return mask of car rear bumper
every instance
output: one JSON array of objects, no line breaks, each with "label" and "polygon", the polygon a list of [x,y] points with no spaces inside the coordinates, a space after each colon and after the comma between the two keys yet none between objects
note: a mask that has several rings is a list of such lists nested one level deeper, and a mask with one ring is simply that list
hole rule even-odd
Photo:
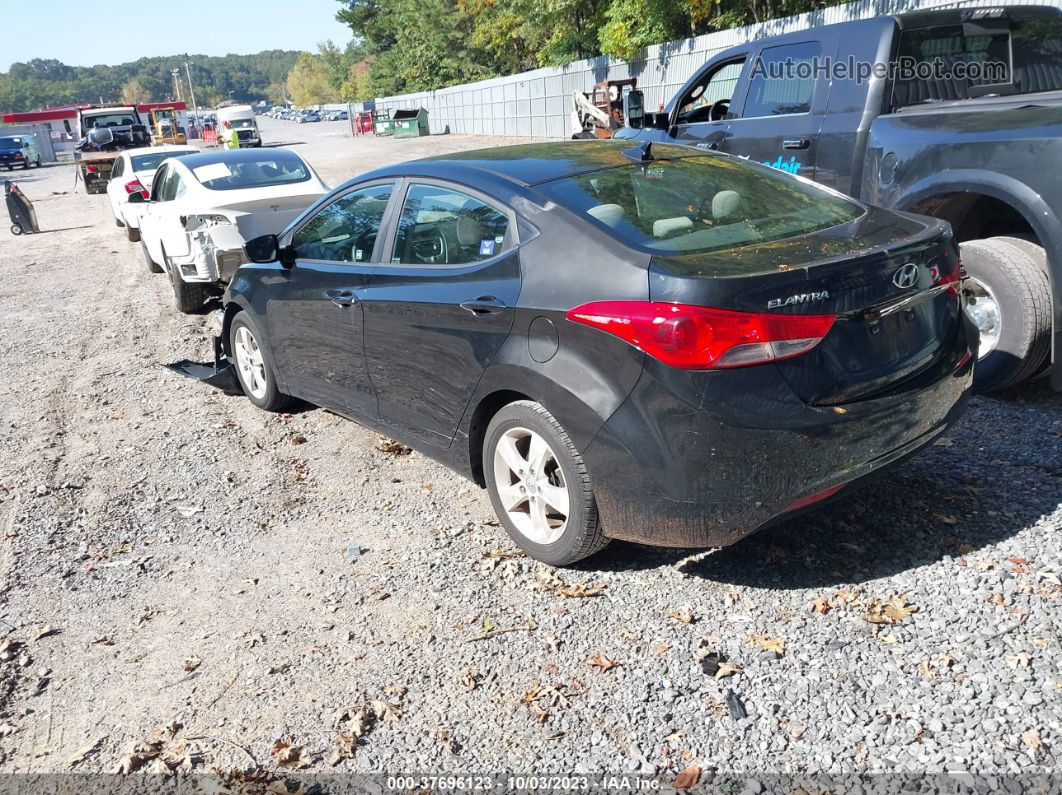
[{"label": "car rear bumper", "polygon": [[604,531],[609,537],[660,546],[715,547],[730,545],[758,529],[851,488],[858,481],[896,465],[944,433],[964,412],[971,387],[974,363],[969,340],[977,334],[965,323],[947,354],[933,370],[885,395],[837,406],[811,406],[797,398],[773,365],[710,373],[675,371],[649,359],[637,387],[588,445],[584,455],[593,482]]}]

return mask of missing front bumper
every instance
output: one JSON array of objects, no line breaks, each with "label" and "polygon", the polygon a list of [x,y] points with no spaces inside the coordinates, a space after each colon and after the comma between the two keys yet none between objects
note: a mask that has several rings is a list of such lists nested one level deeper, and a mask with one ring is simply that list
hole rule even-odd
[{"label": "missing front bumper", "polygon": [[209,385],[219,389],[226,394],[235,395],[242,395],[243,391],[236,374],[235,367],[225,356],[220,335],[213,339],[214,347],[214,365],[186,360],[182,360],[164,366],[169,369],[187,377]]}]

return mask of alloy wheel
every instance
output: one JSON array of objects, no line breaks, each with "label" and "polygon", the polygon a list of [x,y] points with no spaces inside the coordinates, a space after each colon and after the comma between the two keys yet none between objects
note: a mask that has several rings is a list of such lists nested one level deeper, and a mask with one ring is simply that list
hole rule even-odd
[{"label": "alloy wheel", "polygon": [[1002,317],[998,301],[987,285],[973,277],[968,277],[966,287],[968,299],[966,309],[969,316],[980,332],[980,338],[978,350],[978,359],[982,359],[993,351],[999,344],[1002,327]]},{"label": "alloy wheel", "polygon": [[245,326],[240,326],[234,335],[233,346],[237,365],[245,385],[253,397],[260,400],[265,396],[268,385],[266,376],[264,359],[261,349],[251,331]]},{"label": "alloy wheel", "polygon": [[569,490],[562,469],[555,453],[541,435],[524,427],[515,427],[506,431],[499,439],[495,447],[493,464],[496,485],[501,504],[513,525],[519,532],[535,544],[547,545],[555,542],[564,534],[570,510]]}]

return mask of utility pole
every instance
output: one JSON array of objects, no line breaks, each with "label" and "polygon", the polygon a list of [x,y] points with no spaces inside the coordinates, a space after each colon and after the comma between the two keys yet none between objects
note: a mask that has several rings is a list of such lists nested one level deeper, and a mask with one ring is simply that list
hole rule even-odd
[{"label": "utility pole", "polygon": [[194,91],[190,74],[190,68],[187,59],[185,62],[186,71],[191,99],[192,99],[193,107],[197,121],[200,121],[197,103],[196,102]]},{"label": "utility pole", "polygon": [[180,79],[180,68],[175,68],[171,70],[171,75],[175,92],[175,98],[177,102],[182,100],[181,82]]}]

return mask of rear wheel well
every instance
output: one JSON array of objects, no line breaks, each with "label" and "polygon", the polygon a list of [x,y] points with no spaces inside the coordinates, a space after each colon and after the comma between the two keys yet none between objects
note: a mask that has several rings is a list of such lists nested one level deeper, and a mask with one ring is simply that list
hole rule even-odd
[{"label": "rear wheel well", "polygon": [[958,242],[1000,236],[1035,236],[1034,230],[1022,214],[1007,203],[991,196],[976,193],[959,192],[942,194],[924,199],[909,210],[945,220],[951,224]]},{"label": "rear wheel well", "polygon": [[524,394],[513,390],[503,390],[487,395],[476,407],[469,428],[469,458],[473,481],[483,488],[486,484],[483,467],[482,448],[486,430],[491,420],[498,411],[508,404],[518,401],[534,399]]}]

